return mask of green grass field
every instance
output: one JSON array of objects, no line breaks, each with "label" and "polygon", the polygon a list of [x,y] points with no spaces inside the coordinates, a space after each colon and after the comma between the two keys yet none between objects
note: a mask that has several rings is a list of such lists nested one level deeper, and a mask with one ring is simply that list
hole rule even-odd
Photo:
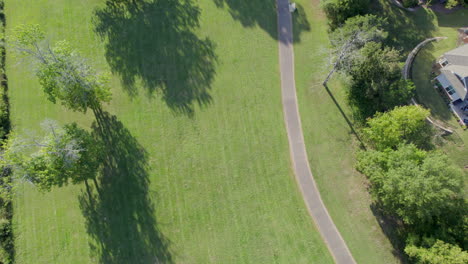
[{"label": "green grass field", "polygon": [[[51,42],[67,38],[99,69],[112,71],[113,102],[106,106],[107,139],[111,142],[106,153],[115,163],[105,168],[105,177],[100,180],[101,196],[88,197],[83,186],[64,187],[45,194],[38,193],[28,182],[17,186],[14,204],[14,220],[17,263],[151,263],[155,261],[185,263],[333,263],[306,210],[292,174],[281,106],[276,35],[276,14],[274,1],[201,0],[197,1],[159,0],[127,15],[106,7],[103,0],[6,0],[6,11],[8,30],[21,23],[39,23],[44,27]],[[298,0],[299,13],[294,16],[296,79],[302,121],[311,167],[328,210],[358,263],[399,263],[396,247],[385,234],[388,230],[370,204],[365,177],[353,169],[354,153],[359,145],[339,109],[349,116],[343,84],[337,75],[330,84],[330,94],[321,85],[329,67],[327,30],[325,17],[318,7],[318,1]],[[39,123],[47,117],[63,123],[74,121],[91,129],[94,117],[70,112],[46,100],[29,66],[8,55],[8,73],[14,130],[18,133],[39,129]],[[454,29],[466,17],[466,12],[456,17],[420,12],[403,17],[402,11],[384,5],[395,22],[395,31],[404,24],[419,27],[401,32],[401,38],[392,40],[408,48],[431,34],[446,33],[453,39]],[[415,69],[414,75],[419,95],[424,74]],[[441,43],[437,53],[450,49],[450,44]],[[455,158],[459,155],[447,145],[443,148]],[[415,65],[427,65],[418,57]]]},{"label": "green grass field", "polygon": [[[51,42],[67,38],[100,70],[112,70],[113,102],[104,109],[110,113],[106,118],[106,134],[110,143],[106,153],[114,162],[105,168],[106,177],[100,180],[101,196],[89,199],[83,186],[68,186],[41,195],[28,183],[19,184],[15,190],[14,211],[14,226],[17,263],[155,263],[157,258],[162,262],[193,263],[332,263],[332,259],[308,215],[291,171],[288,146],[283,120],[280,96],[276,34],[276,19],[273,1],[250,1],[243,4],[236,1],[187,1],[161,0],[125,15],[104,6],[104,0],[6,0],[7,31],[22,23],[39,23],[44,27]],[[94,116],[72,113],[47,101],[27,63],[21,63],[8,54],[8,72],[14,130],[20,134],[27,130],[38,130],[40,121],[51,117],[63,124],[73,121],[90,128]]]}]

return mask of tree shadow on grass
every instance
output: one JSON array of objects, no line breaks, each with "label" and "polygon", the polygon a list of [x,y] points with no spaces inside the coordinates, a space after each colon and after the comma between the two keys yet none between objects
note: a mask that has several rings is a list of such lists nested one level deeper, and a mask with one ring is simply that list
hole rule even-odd
[{"label": "tree shadow on grass", "polygon": [[355,129],[353,124],[347,116],[338,102],[331,91],[326,83],[323,84],[323,85],[328,94],[343,117],[348,125],[352,133],[360,143],[360,147],[365,150],[366,150],[366,147],[364,143]]},{"label": "tree shadow on grass", "polygon": [[409,263],[408,257],[404,252],[405,243],[403,238],[399,231],[401,224],[397,219],[391,217],[386,215],[379,206],[374,203],[370,207],[371,210],[383,232],[387,237],[391,243],[393,247],[392,254],[399,259],[401,263],[405,264]]},{"label": "tree shadow on grass", "polygon": [[87,192],[83,192],[80,197],[80,207],[86,220],[87,231],[92,239],[90,246],[96,263],[126,264],[131,263],[172,263],[173,259],[169,249],[169,242],[157,228],[157,222],[153,203],[150,197],[148,186],[149,182],[147,168],[147,153],[137,141],[115,116],[101,112],[97,114],[98,124],[93,124],[93,135],[104,143],[103,164],[97,192],[92,192],[87,184]]},{"label": "tree shadow on grass", "polygon": [[402,49],[406,52],[410,51],[418,44],[427,38],[431,37],[436,28],[434,24],[436,21],[436,16],[432,10],[423,8],[419,8],[416,12],[412,12],[401,9],[391,4],[391,1],[374,1],[374,8],[372,8],[374,14],[381,17],[384,13],[387,20],[387,25],[386,29],[389,33],[388,44],[398,49]]},{"label": "tree shadow on grass", "polygon": [[137,85],[140,81],[150,96],[156,91],[161,92],[163,100],[174,111],[190,115],[194,114],[194,105],[205,106],[213,100],[209,93],[215,74],[215,67],[217,59],[215,52],[215,44],[208,38],[201,39],[194,32],[199,26],[200,9],[194,4],[193,0],[152,0],[117,1],[107,0],[105,7],[95,10],[95,31],[105,41],[106,57],[112,71],[120,76],[125,90],[132,96],[138,94]]},{"label": "tree shadow on grass", "polygon": [[[245,27],[253,27],[258,26],[266,32],[274,39],[278,40],[277,19],[276,0],[213,0],[218,8],[223,8],[227,6],[230,14],[233,18],[241,23]],[[300,4],[296,3],[297,11],[292,15],[294,36],[294,42],[300,42],[302,32],[311,30],[310,24],[307,18],[303,8]]]},{"label": "tree shadow on grass", "polygon": [[468,25],[467,21],[468,19],[468,9],[461,9],[452,13],[446,14],[436,12],[437,20],[438,18],[438,23],[440,27],[451,27],[457,29],[461,27],[467,27]]}]

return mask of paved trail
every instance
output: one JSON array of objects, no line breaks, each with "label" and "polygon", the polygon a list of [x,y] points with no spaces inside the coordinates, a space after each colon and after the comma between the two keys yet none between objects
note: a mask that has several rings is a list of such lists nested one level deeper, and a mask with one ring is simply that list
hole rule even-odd
[{"label": "paved trail", "polygon": [[279,50],[281,81],[283,110],[286,125],[290,148],[290,152],[296,179],[301,190],[308,209],[319,231],[334,259],[336,263],[342,264],[351,264],[356,263],[340,234],[329,215],[327,210],[322,201],[314,180],[310,169],[306,152],[298,108],[294,76],[294,57],[292,33],[292,22],[288,7],[288,0],[277,0],[278,24]]}]

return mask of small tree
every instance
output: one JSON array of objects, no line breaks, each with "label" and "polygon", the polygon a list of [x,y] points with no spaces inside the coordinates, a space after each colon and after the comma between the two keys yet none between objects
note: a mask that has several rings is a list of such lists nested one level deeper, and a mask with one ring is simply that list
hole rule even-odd
[{"label": "small tree", "polygon": [[4,154],[4,161],[7,165],[11,166],[17,175],[34,184],[42,191],[48,191],[54,186],[63,186],[70,182],[74,184],[91,179],[95,179],[98,168],[101,164],[99,155],[102,151],[100,142],[98,142],[86,131],[80,128],[74,123],[66,125],[61,129],[54,124],[49,122],[44,124],[47,131],[46,137],[39,140],[35,139],[23,139],[12,135],[6,145],[6,150]]},{"label": "small tree", "polygon": [[21,54],[32,58],[37,62],[36,73],[40,83],[49,100],[54,103],[58,100],[66,107],[74,111],[86,112],[88,108],[95,110],[99,109],[102,102],[109,102],[111,98],[110,88],[107,86],[108,80],[107,75],[98,74],[93,68],[88,65],[84,59],[80,57],[76,51],[72,50],[68,42],[64,41],[57,42],[53,48],[42,46],[41,42],[44,38],[44,34],[40,29],[38,25],[21,25],[14,29],[14,33],[10,40],[11,45]]},{"label": "small tree", "polygon": [[408,106],[396,107],[391,111],[383,113],[378,113],[372,118],[367,121],[368,127],[363,129],[367,139],[370,140],[374,147],[379,150],[384,150],[387,148],[391,148],[395,149],[400,143],[413,143],[420,147],[426,147],[430,144],[431,138],[433,135],[433,128],[426,122],[426,118],[430,115],[429,110],[414,105]]}]

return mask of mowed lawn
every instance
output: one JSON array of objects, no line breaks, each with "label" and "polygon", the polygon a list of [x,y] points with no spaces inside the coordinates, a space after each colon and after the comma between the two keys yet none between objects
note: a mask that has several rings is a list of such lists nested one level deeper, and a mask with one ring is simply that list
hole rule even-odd
[{"label": "mowed lawn", "polygon": [[[115,10],[105,9],[103,0],[6,0],[7,31],[22,23],[37,23],[42,25],[50,42],[67,39],[100,70],[113,70],[111,81],[114,101],[104,107],[108,114],[106,120],[106,134],[109,140],[106,153],[115,163],[105,168],[106,176],[100,180],[100,196],[94,189],[91,199],[82,185],[57,188],[46,194],[40,193],[28,183],[17,183],[14,202],[14,224],[16,263],[155,263],[163,262],[192,263],[333,263],[332,259],[308,215],[291,171],[288,145],[283,120],[280,95],[274,1],[240,4],[236,1],[188,1],[160,0],[123,15]],[[11,113],[15,132],[21,135],[31,130],[38,131],[40,122],[47,118],[58,120],[62,124],[74,121],[92,130],[93,116],[70,112],[47,101],[29,65],[14,58],[9,53],[7,70],[11,100]],[[354,221],[348,214],[338,215],[335,208],[331,209],[335,220]],[[311,122],[306,122],[306,127],[310,132]],[[336,174],[340,169],[332,168]],[[320,119],[324,123],[330,120]]]},{"label": "mowed lawn", "polygon": [[296,83],[301,117],[309,160],[323,200],[328,209],[330,214],[355,258],[358,263],[400,263],[397,252],[380,226],[380,219],[371,207],[371,200],[367,190],[367,184],[366,177],[354,169],[355,153],[359,148],[359,143],[356,139],[341,112],[340,107],[349,120],[353,122],[352,116],[346,103],[345,81],[341,81],[340,76],[336,73],[328,84],[331,96],[321,84],[326,77],[331,66],[329,59],[329,41],[325,14],[318,8],[319,1],[300,0],[299,15],[307,18],[311,25],[311,31],[300,35],[300,39],[296,38],[295,51]]}]

